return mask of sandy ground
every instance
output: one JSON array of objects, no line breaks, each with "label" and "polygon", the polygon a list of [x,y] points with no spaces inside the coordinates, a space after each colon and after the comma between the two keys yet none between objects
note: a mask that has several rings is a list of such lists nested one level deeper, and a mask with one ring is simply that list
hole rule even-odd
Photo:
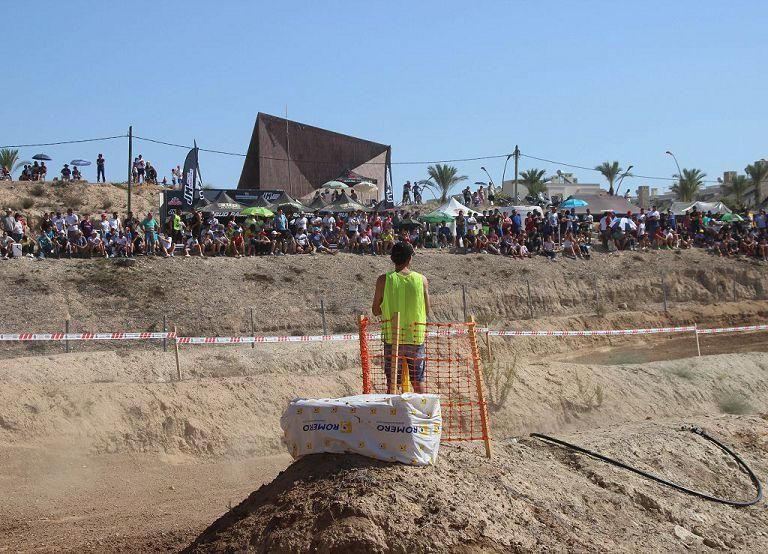
[{"label": "sandy ground", "polygon": [[[0,346],[0,462],[6,470],[0,477],[0,551],[170,551],[189,545],[208,525],[288,465],[277,421],[287,401],[296,396],[343,396],[361,390],[356,343],[260,345],[256,347],[182,347],[183,381],[177,381],[173,352],[163,352],[160,344],[75,344],[68,355],[61,344]],[[529,505],[515,504],[513,524],[527,528],[516,534],[456,544],[457,528],[450,528],[438,549],[473,549],[680,550],[686,546],[673,533],[676,524],[702,537],[687,545],[693,549],[765,547],[766,520],[750,515],[729,516],[729,528],[718,527],[728,513],[700,506],[705,522],[675,515],[687,501],[571,459],[524,440],[515,447],[505,440],[539,430],[587,440],[615,454],[627,454],[684,478],[699,478],[702,451],[690,450],[695,461],[678,466],[669,456],[670,448],[688,452],[688,443],[652,439],[651,423],[674,427],[683,421],[706,423],[753,460],[765,459],[763,414],[768,413],[768,334],[748,334],[702,337],[700,359],[692,335],[492,340],[494,371],[515,367],[510,398],[501,406],[490,392],[492,425],[499,455],[498,465],[486,466],[492,476],[521,465],[527,478],[506,486]],[[319,298],[325,299],[329,332],[354,329],[355,313],[367,309],[375,275],[388,267],[384,259],[342,255],[248,260],[139,260],[135,267],[123,267],[101,260],[0,263],[0,290],[5,302],[0,332],[60,330],[68,313],[75,331],[160,329],[163,313],[186,334],[250,333],[250,306],[254,307],[256,333],[320,333]],[[430,276],[437,320],[462,318],[461,284],[468,285],[468,310],[491,328],[546,329],[623,328],[694,322],[706,326],[764,322],[767,311],[765,266],[751,262],[721,260],[697,251],[678,254],[668,252],[596,257],[592,263],[501,260],[495,257],[418,253],[417,268]],[[668,313],[664,313],[659,284],[659,270],[667,269]],[[717,464],[707,485],[725,487],[718,479],[728,479]],[[440,491],[446,503],[452,494],[479,494],[476,488]],[[574,517],[596,493],[603,504]],[[661,508],[637,511],[646,497],[660,502]],[[566,495],[552,495],[550,470]],[[642,544],[643,533],[661,537],[656,543]],[[530,320],[526,280],[532,281]],[[548,531],[557,542],[535,541]],[[613,517],[616,509],[629,511],[620,521]],[[207,278],[213,267],[218,273],[214,283]],[[390,523],[372,518],[385,531]],[[753,543],[744,533],[757,529]],[[600,275],[596,300],[594,277]]]}]

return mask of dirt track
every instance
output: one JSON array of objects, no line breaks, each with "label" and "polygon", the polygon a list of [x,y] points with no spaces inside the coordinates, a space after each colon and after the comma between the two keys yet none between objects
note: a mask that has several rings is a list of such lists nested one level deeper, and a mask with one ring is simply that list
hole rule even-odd
[{"label": "dirt track", "polygon": [[[167,550],[187,546],[208,524],[263,483],[269,482],[288,462],[280,442],[277,419],[288,399],[297,396],[340,396],[360,390],[360,374],[355,343],[261,345],[257,347],[184,347],[181,353],[184,381],[176,382],[173,353],[163,353],[159,344],[132,345],[74,344],[74,352],[63,355],[61,346],[0,345],[0,461],[9,471],[0,478],[0,550]],[[0,291],[8,301],[1,332],[59,330],[67,311],[73,318],[73,331],[158,329],[162,310],[187,333],[250,333],[247,306],[255,305],[257,333],[319,332],[318,293],[300,284],[322,285],[332,331],[352,328],[355,310],[366,309],[373,276],[386,267],[386,260],[342,255],[334,258],[291,258],[244,260],[140,260],[136,268],[114,267],[103,260],[0,263]],[[621,442],[622,429],[647,420],[700,421],[735,407],[752,416],[750,426],[764,425],[755,415],[768,412],[768,361],[766,351],[765,333],[702,337],[702,353],[726,355],[693,359],[696,344],[690,334],[675,336],[518,339],[493,339],[494,361],[500,365],[517,364],[516,380],[508,403],[492,411],[494,434],[499,440],[535,430],[568,434],[590,430],[596,443],[626,454],[633,443]],[[545,329],[627,328],[680,322],[708,326],[763,322],[767,313],[765,266],[720,260],[692,251],[692,261],[667,274],[671,310],[665,315],[655,286],[658,269],[676,260],[674,252],[654,252],[640,258],[596,257],[592,264],[535,260],[521,263],[486,257],[419,253],[419,269],[431,276],[437,319],[455,320],[461,317],[461,283],[470,282],[469,306],[483,324],[496,328]],[[561,521],[543,475],[525,495],[545,507],[551,526]],[[662,511],[647,510],[643,532],[667,536],[674,527]],[[724,439],[747,449],[739,419],[726,418],[715,423]],[[207,272],[213,263],[223,270],[215,293],[190,270]],[[622,534],[607,512],[595,512],[593,524],[602,533]],[[731,530],[715,533],[717,540],[741,549],[738,519]],[[564,544],[584,545],[583,522],[561,537]],[[625,278],[600,281],[600,306],[594,303],[593,271],[607,277],[620,272]],[[535,320],[528,319],[525,278],[538,283],[532,292]],[[580,487],[585,469],[575,468],[562,487]],[[757,434],[754,453],[761,454],[765,437]],[[286,283],[300,288],[294,296],[284,293]],[[612,497],[604,500],[623,507],[624,500]],[[664,549],[683,545],[662,541]],[[19,297],[19,286],[30,293]]]}]

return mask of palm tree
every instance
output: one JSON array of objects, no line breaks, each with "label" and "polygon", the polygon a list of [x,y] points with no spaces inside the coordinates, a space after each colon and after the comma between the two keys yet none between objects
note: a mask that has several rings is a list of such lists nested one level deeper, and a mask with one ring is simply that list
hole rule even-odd
[{"label": "palm tree", "polygon": [[707,175],[699,169],[687,169],[683,168],[682,175],[673,176],[679,180],[671,187],[671,191],[675,194],[680,201],[689,202],[694,200],[698,192],[703,186],[703,178]]},{"label": "palm tree", "polygon": [[527,188],[529,195],[535,196],[542,192],[546,192],[546,183],[544,178],[545,170],[541,170],[536,168],[535,168],[521,172],[521,181]]},{"label": "palm tree", "polygon": [[440,190],[441,194],[441,203],[445,203],[449,197],[451,189],[460,182],[467,180],[467,175],[457,176],[458,170],[455,166],[450,166],[446,164],[437,164],[428,168],[428,174]]},{"label": "palm tree", "polygon": [[728,183],[723,185],[723,195],[732,197],[738,209],[742,209],[745,207],[744,196],[751,183],[749,179],[744,175],[737,175]]},{"label": "palm tree", "polygon": [[762,201],[760,187],[761,183],[767,179],[768,179],[768,162],[765,160],[760,160],[749,165],[745,168],[745,172],[750,176],[751,183],[754,187],[755,205],[759,205]]},{"label": "palm tree", "polygon": [[617,177],[622,173],[622,169],[617,161],[610,162],[606,161],[593,169],[600,172],[608,181],[609,185],[608,194],[612,196],[615,194],[614,187],[614,183]]},{"label": "palm tree", "polygon": [[19,161],[19,150],[17,149],[3,148],[5,149],[0,149],[0,167],[7,167],[11,174],[16,170],[31,162],[25,161]]}]

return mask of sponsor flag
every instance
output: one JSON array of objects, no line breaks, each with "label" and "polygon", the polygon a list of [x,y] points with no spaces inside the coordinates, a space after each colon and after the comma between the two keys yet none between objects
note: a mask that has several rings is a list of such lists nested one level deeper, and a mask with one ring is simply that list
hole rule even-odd
[{"label": "sponsor flag", "polygon": [[195,142],[194,148],[190,150],[185,160],[183,171],[183,190],[184,206],[190,209],[198,197],[202,197],[202,188],[198,187],[199,170],[198,155],[198,149]]}]

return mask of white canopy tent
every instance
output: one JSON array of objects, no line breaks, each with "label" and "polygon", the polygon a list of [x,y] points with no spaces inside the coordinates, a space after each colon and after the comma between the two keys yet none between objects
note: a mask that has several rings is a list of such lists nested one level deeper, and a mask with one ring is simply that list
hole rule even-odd
[{"label": "white canopy tent", "polygon": [[464,215],[473,214],[478,214],[479,212],[470,209],[459,202],[455,198],[451,197],[448,201],[433,211],[438,211],[452,216],[453,217],[458,216],[459,210],[463,211]]},{"label": "white canopy tent", "polygon": [[698,201],[696,202],[673,202],[670,208],[672,212],[677,215],[684,214],[696,208],[696,210],[703,213],[710,212],[714,214],[723,214],[733,212],[723,202],[704,202]]}]

